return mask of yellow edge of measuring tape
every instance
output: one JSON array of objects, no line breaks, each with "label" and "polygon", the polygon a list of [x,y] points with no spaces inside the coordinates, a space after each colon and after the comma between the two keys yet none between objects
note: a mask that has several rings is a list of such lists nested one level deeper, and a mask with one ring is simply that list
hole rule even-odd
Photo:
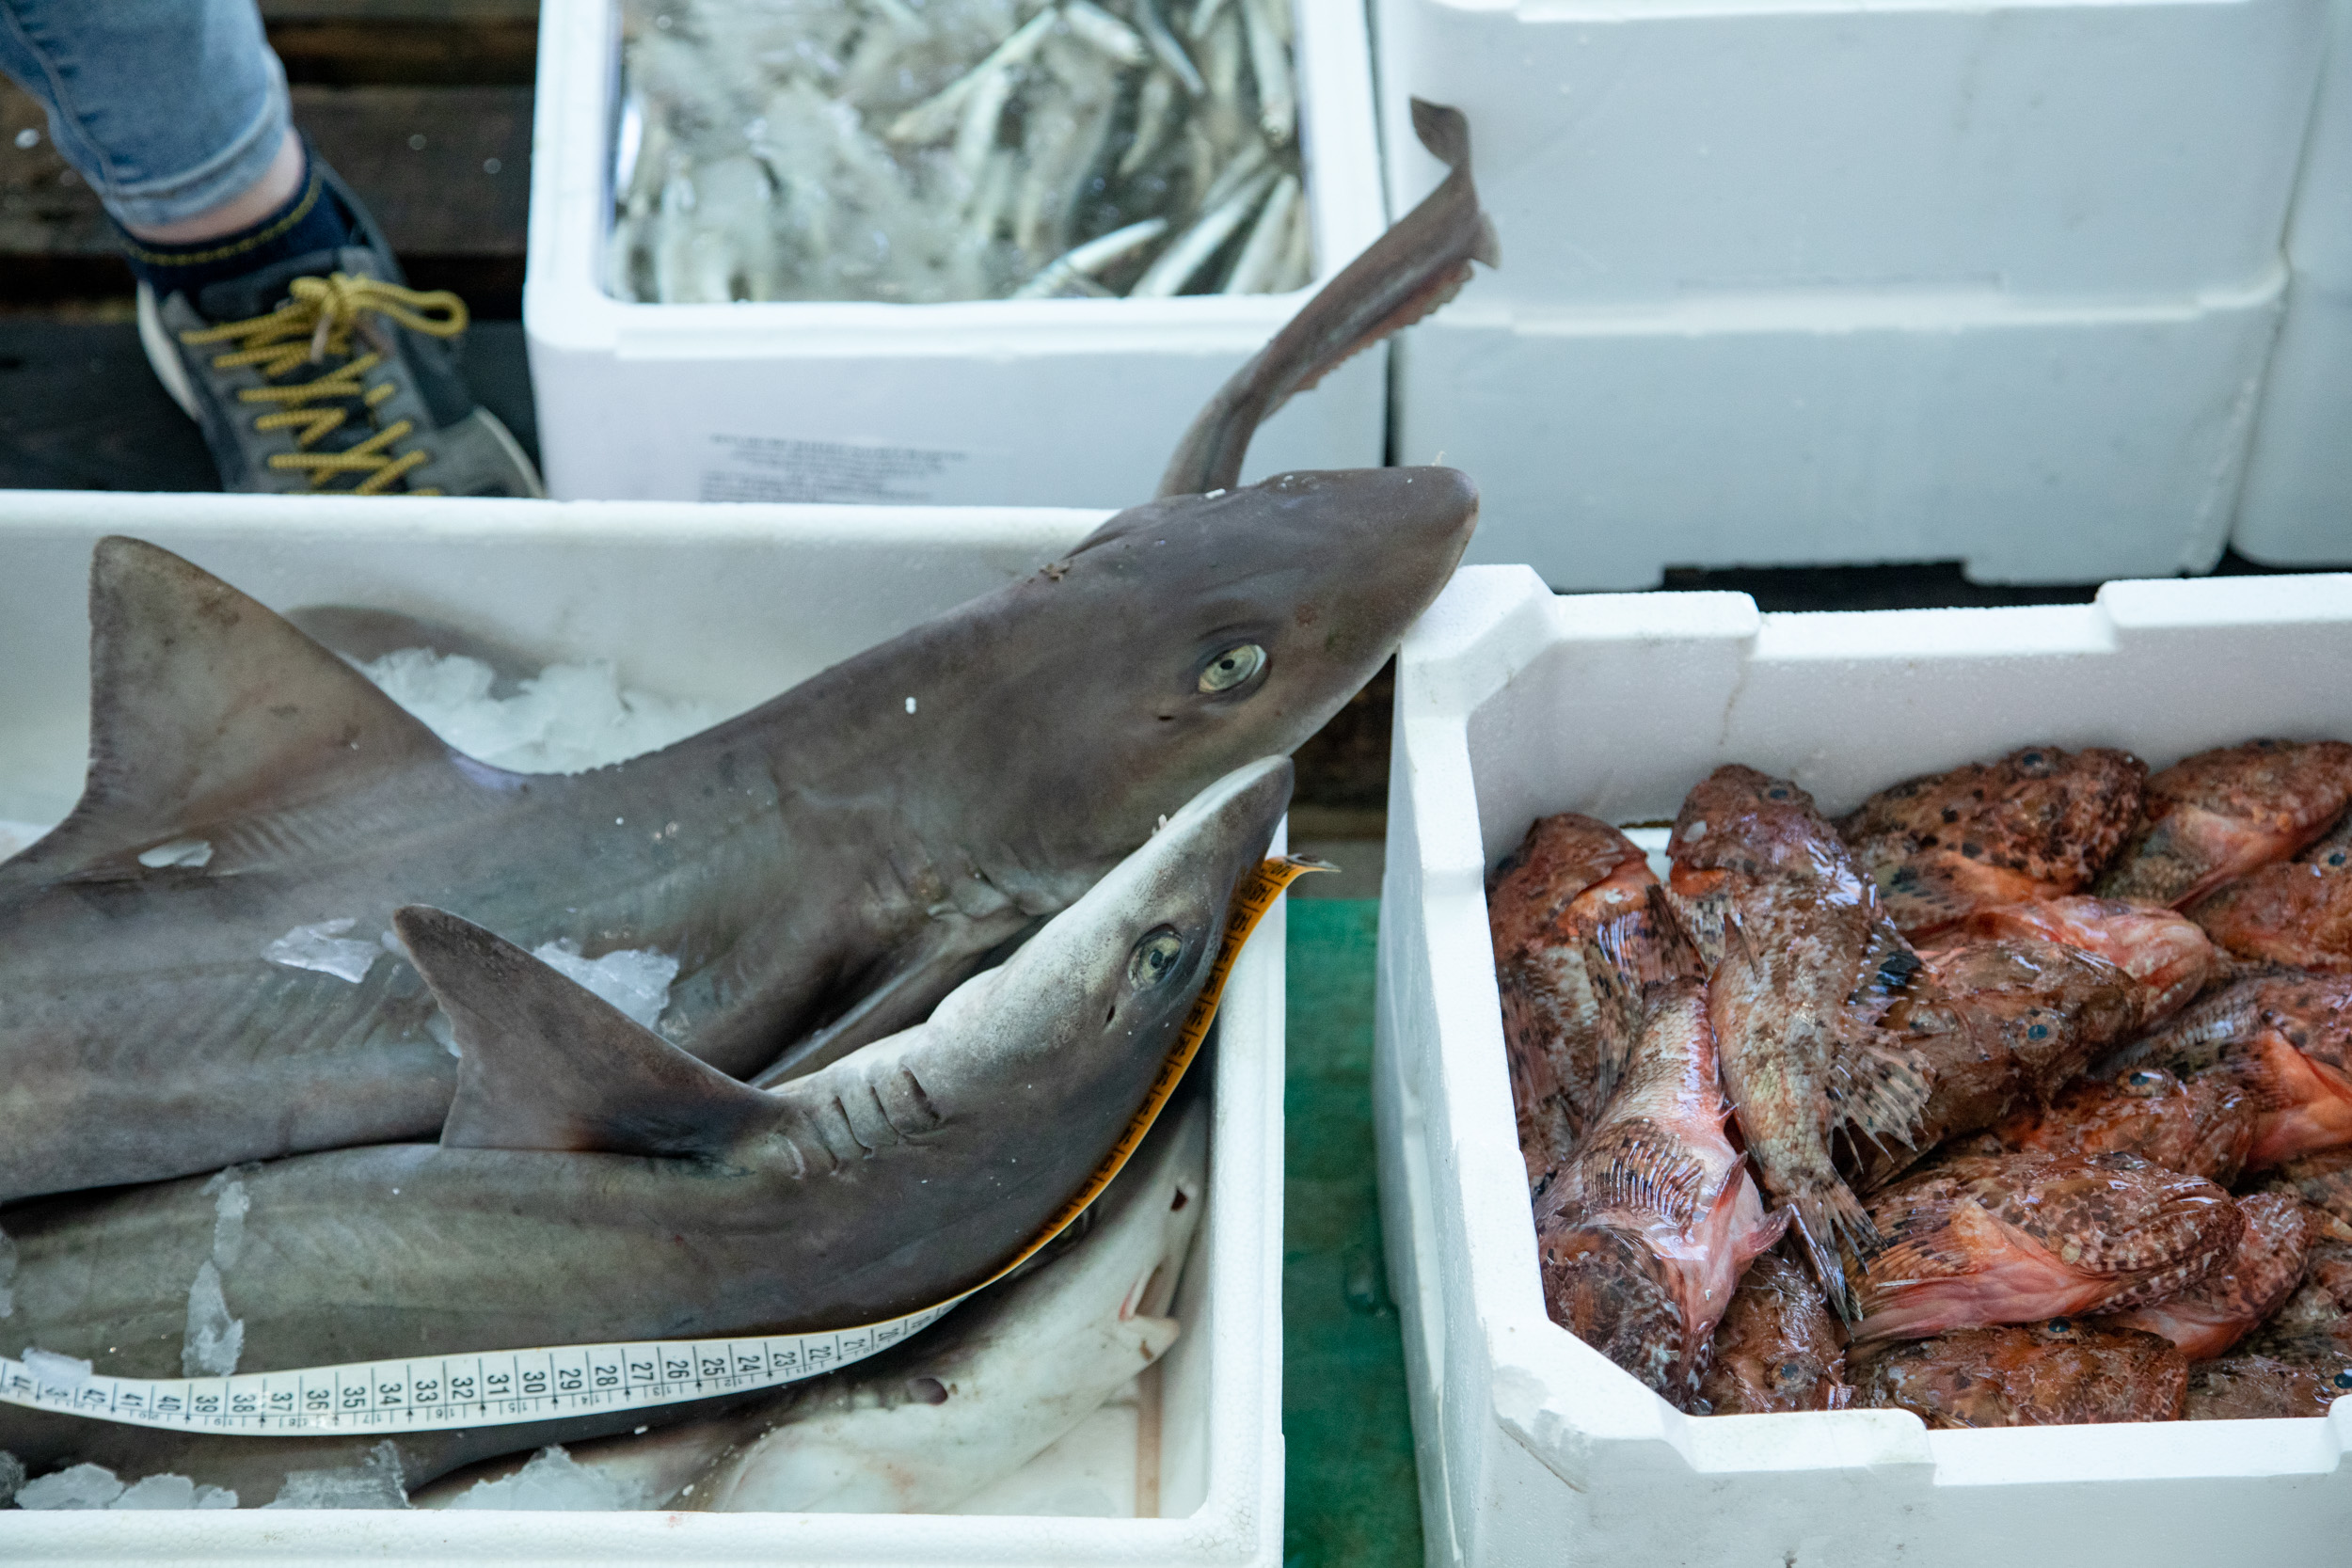
[{"label": "yellow edge of measuring tape", "polygon": [[94,1419],[223,1435],[372,1435],[549,1420],[625,1409],[650,1408],[788,1383],[839,1369],[904,1340],[1034,1256],[1076,1220],[1113,1180],[1143,1141],[1204,1043],[1233,966],[1248,939],[1290,883],[1305,873],[1335,868],[1302,856],[1265,860],[1245,879],[1229,905],[1218,953],[1144,1102],[1083,1186],[1039,1234],[989,1279],[946,1303],[881,1323],[807,1334],[536,1348],[192,1379],[137,1379],[47,1370],[0,1355],[0,1402]]},{"label": "yellow edge of measuring tape", "polygon": [[1070,1202],[1054,1216],[1042,1232],[977,1290],[997,1282],[1036,1254],[1072,1225],[1111,1182],[1143,1141],[1197,1055],[1215,1019],[1231,972],[1250,934],[1293,880],[1311,872],[1336,868],[1304,856],[1265,860],[1242,881],[1229,906],[1221,942],[1207,980],[1188,1011],[1176,1042],[1149,1090],[1144,1102],[1110,1151]]}]

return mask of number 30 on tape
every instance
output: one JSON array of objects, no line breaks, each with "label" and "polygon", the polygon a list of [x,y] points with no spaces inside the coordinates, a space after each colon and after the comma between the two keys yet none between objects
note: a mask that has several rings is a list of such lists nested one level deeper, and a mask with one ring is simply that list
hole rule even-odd
[{"label": "number 30 on tape", "polygon": [[[890,1347],[937,1322],[972,1292],[889,1322],[808,1334],[536,1348],[193,1379],[135,1379],[85,1373],[68,1358],[0,1359],[0,1402],[122,1423],[231,1435],[379,1434],[518,1423],[670,1404],[793,1382],[843,1368]],[[1265,861],[1236,891],[1213,968],[1145,1101],[1106,1157],[1045,1228],[982,1286],[995,1282],[1055,1239],[1100,1195],[1138,1147],[1204,1041],[1237,956],[1253,929],[1291,881],[1322,863],[1294,857]]]}]

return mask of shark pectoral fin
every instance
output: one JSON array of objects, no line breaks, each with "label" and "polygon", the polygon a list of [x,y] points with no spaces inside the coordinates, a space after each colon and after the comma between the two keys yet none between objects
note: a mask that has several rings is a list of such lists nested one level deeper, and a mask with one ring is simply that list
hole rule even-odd
[{"label": "shark pectoral fin", "polygon": [[443,1147],[662,1155],[720,1155],[777,1115],[771,1098],[691,1057],[516,945],[457,916],[427,906],[405,906],[393,922],[410,958],[450,1020],[461,1053],[455,1096],[440,1134]]},{"label": "shark pectoral fin", "polygon": [[0,870],[0,889],[82,876],[138,875],[131,856],[181,834],[200,836],[223,820],[335,796],[370,776],[418,764],[445,765],[452,753],[440,740],[358,673],[258,602],[171,553],[136,540],[111,536],[98,543],[91,571],[91,736],[85,793],[69,819]]}]

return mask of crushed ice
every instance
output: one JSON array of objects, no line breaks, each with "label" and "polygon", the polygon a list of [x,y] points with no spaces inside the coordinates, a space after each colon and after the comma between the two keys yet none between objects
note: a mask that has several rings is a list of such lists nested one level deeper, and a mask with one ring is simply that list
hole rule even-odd
[{"label": "crushed ice", "polygon": [[111,1471],[93,1464],[79,1464],[24,1484],[17,1492],[17,1507],[26,1510],[106,1510],[127,1488]]},{"label": "crushed ice", "polygon": [[5,1505],[12,1491],[18,1507],[32,1511],[146,1511],[234,1509],[238,1494],[219,1487],[199,1485],[188,1477],[167,1473],[151,1476],[127,1485],[114,1472],[94,1464],[80,1464],[28,1482],[24,1481],[24,1466],[9,1456],[0,1452],[0,1505]]},{"label": "crushed ice", "polygon": [[359,1465],[333,1469],[294,1471],[289,1474],[275,1500],[264,1506],[268,1509],[406,1509],[409,1505],[397,1445],[387,1439],[375,1446]]},{"label": "crushed ice", "polygon": [[704,704],[623,689],[611,663],[552,664],[521,682],[516,695],[501,699],[490,694],[496,673],[482,660],[417,648],[395,651],[358,667],[369,679],[455,749],[492,766],[522,772],[574,772],[608,765],[669,744],[715,724],[720,715]]},{"label": "crushed ice", "polygon": [[233,1490],[198,1484],[188,1477],[163,1473],[135,1482],[110,1505],[113,1510],[193,1510],[234,1509],[239,1497]]},{"label": "crushed ice", "polygon": [[678,959],[652,950],[621,949],[590,960],[582,957],[580,942],[564,937],[534,948],[532,956],[601,998],[643,1026],[652,1028],[667,1006],[670,989],[680,967]]},{"label": "crushed ice", "polygon": [[295,927],[265,947],[262,957],[268,961],[281,966],[325,973],[356,984],[362,980],[383,950],[379,942],[344,938],[357,923],[354,918],[347,917]]},{"label": "crushed ice", "polygon": [[214,849],[208,840],[192,837],[181,837],[157,846],[140,853],[136,858],[141,865],[153,869],[179,866],[200,868],[210,862]]},{"label": "crushed ice", "polygon": [[480,1481],[447,1505],[453,1509],[527,1511],[619,1511],[644,1507],[648,1500],[643,1489],[606,1473],[578,1465],[560,1445],[542,1449],[520,1470],[501,1479]]},{"label": "crushed ice", "polygon": [[226,1270],[235,1264],[243,1246],[245,1218],[250,1208],[250,1198],[241,1179],[254,1168],[250,1165],[232,1166],[215,1174],[203,1187],[204,1193],[216,1195],[215,1215],[212,1259],[218,1268]]},{"label": "crushed ice", "polygon": [[56,1394],[70,1394],[87,1383],[94,1369],[90,1361],[27,1346],[21,1360],[42,1391]]},{"label": "crushed ice", "polygon": [[201,1263],[189,1293],[182,1360],[184,1377],[231,1376],[241,1354],[245,1330],[243,1322],[229,1315],[218,1270],[209,1258]]}]

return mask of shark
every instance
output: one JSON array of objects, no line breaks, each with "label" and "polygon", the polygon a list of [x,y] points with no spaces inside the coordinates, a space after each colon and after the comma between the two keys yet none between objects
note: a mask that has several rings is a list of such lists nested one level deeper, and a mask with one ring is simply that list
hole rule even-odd
[{"label": "shark", "polygon": [[[393,939],[395,910],[428,904],[530,946],[569,939],[588,954],[656,948],[681,966],[660,1028],[668,1040],[724,1073],[772,1086],[916,1022],[959,984],[1076,899],[1195,792],[1249,758],[1291,752],[1364,685],[1452,574],[1477,519],[1475,485],[1442,467],[1287,473],[1244,488],[1232,483],[1250,432],[1293,391],[1446,298],[1495,246],[1470,179],[1468,130],[1454,110],[1420,105],[1422,135],[1454,168],[1436,193],[1346,268],[1212,403],[1184,439],[1158,499],[1113,515],[1060,561],[837,664],[749,712],[663,750],[580,775],[510,774],[450,749],[326,648],[268,608],[170,552],[127,538],[101,542],[91,568],[91,741],[85,793],[70,817],[0,870],[0,1201],[213,1171],[241,1162],[427,1136],[448,1115],[459,1074],[433,991]],[[327,969],[270,961],[280,942],[331,927],[339,947]]]},{"label": "shark", "polygon": [[[1250,763],[1211,784],[1007,959],[959,986],[926,1021],[769,1090],[750,1086],[692,1057],[511,943],[445,911],[406,906],[395,920],[413,964],[446,1009],[463,1057],[438,1143],[392,1144],[294,1156],[234,1171],[236,1223],[224,1234],[222,1183],[194,1179],[34,1200],[8,1212],[16,1254],[10,1340],[131,1379],[183,1376],[206,1281],[230,1323],[235,1370],[249,1372],[547,1346],[806,1332],[893,1321],[983,1286],[1047,1228],[1141,1110],[1219,953],[1233,890],[1263,856],[1290,798],[1292,764],[1279,756]],[[648,1420],[629,1406],[556,1420],[355,1437],[193,1434],[0,1403],[0,1447],[36,1475],[72,1464],[97,1464],[124,1478],[172,1475],[236,1492],[248,1506],[280,1495],[296,1473],[358,1467],[389,1440],[407,1488],[499,1454],[612,1434]],[[661,1421],[720,1416],[744,1399],[666,1407]]]},{"label": "shark", "polygon": [[[1205,1195],[1209,1120],[1207,1101],[1187,1088],[1188,1105],[1171,1105],[1137,1153],[1089,1212],[1089,1229],[1034,1271],[989,1291],[933,1329],[866,1363],[785,1388],[743,1407],[645,1434],[602,1438],[564,1454],[570,1466],[598,1478],[586,1491],[638,1508],[700,1512],[942,1513],[1015,1471],[1067,1433],[1169,1349],[1182,1332],[1170,1310]],[[559,1469],[541,1450],[463,1470],[423,1488],[411,1501],[418,1508],[497,1508],[520,1489],[503,1484],[536,1464]]]}]

